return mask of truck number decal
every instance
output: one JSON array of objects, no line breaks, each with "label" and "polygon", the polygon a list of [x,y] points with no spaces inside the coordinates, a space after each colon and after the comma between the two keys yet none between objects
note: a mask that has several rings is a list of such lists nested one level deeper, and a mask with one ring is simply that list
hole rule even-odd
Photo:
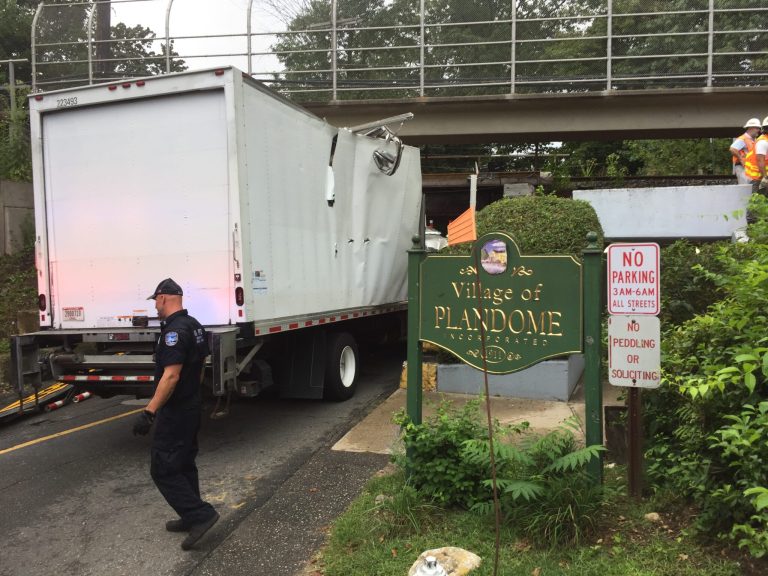
[{"label": "truck number decal", "polygon": [[64,321],[84,321],[84,307],[66,307],[62,308],[63,318]]},{"label": "truck number decal", "polygon": [[77,105],[78,101],[76,96],[72,97],[57,99],[56,102],[57,108],[69,107]]}]

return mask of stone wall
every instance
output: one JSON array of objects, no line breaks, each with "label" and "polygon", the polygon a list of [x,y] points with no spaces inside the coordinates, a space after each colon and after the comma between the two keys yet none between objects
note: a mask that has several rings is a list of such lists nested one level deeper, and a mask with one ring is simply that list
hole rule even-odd
[{"label": "stone wall", "polygon": [[0,180],[0,254],[11,254],[21,246],[26,232],[34,233],[34,213],[33,190],[31,183],[15,182]]}]

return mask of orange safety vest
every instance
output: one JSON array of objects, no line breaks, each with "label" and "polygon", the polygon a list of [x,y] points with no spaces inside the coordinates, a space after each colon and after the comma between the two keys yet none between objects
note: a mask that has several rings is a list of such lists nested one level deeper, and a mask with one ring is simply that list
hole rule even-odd
[{"label": "orange safety vest", "polygon": [[[751,138],[746,132],[740,136],[736,139],[742,140],[746,146],[746,151],[744,151],[744,157],[748,156],[748,154],[754,151],[755,143],[755,139]],[[742,164],[745,162],[738,156],[732,154],[732,161],[734,165],[738,164]]]},{"label": "orange safety vest", "polygon": [[[755,148],[747,156],[746,160],[747,164],[744,165],[744,173],[754,180],[762,177],[760,170],[757,166],[757,143],[761,140],[768,140],[768,134],[764,134],[755,141]],[[747,166],[749,166],[751,171],[747,171]]]},{"label": "orange safety vest", "polygon": [[764,135],[761,135],[748,152],[744,160],[745,175],[752,180],[756,180],[762,177],[757,164],[756,142],[760,140],[768,140],[768,136]]}]

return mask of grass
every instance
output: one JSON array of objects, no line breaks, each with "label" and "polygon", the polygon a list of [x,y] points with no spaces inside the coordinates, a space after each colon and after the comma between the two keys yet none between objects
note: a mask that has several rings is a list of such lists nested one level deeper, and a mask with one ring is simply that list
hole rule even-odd
[{"label": "grass", "polygon": [[[686,515],[661,513],[658,523],[645,519],[644,515],[652,510],[652,503],[637,503],[627,498],[621,469],[606,470],[606,494],[603,507],[596,520],[596,528],[592,536],[577,547],[553,549],[539,547],[517,536],[513,527],[502,528],[498,575],[661,576],[724,576],[745,574],[743,564],[724,556],[722,550],[705,547],[688,534],[687,525],[678,521]],[[483,564],[471,576],[493,575],[494,543],[495,539],[492,519],[464,511],[442,509],[421,500],[416,492],[406,484],[403,473],[398,470],[394,474],[373,478],[362,494],[332,526],[327,544],[315,562],[313,574],[328,576],[403,576],[424,550],[453,545],[469,550],[483,558]]]}]

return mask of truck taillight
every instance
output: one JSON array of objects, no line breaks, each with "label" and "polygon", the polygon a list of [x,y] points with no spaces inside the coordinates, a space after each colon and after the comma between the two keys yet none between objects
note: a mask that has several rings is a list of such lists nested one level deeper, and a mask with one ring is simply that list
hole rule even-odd
[{"label": "truck taillight", "polygon": [[38,298],[38,302],[39,310],[43,312],[46,310],[47,306],[47,300],[45,294],[39,294]]},{"label": "truck taillight", "polygon": [[235,290],[235,296],[236,302],[238,306],[242,306],[244,303],[244,292],[242,287],[237,287]]}]

